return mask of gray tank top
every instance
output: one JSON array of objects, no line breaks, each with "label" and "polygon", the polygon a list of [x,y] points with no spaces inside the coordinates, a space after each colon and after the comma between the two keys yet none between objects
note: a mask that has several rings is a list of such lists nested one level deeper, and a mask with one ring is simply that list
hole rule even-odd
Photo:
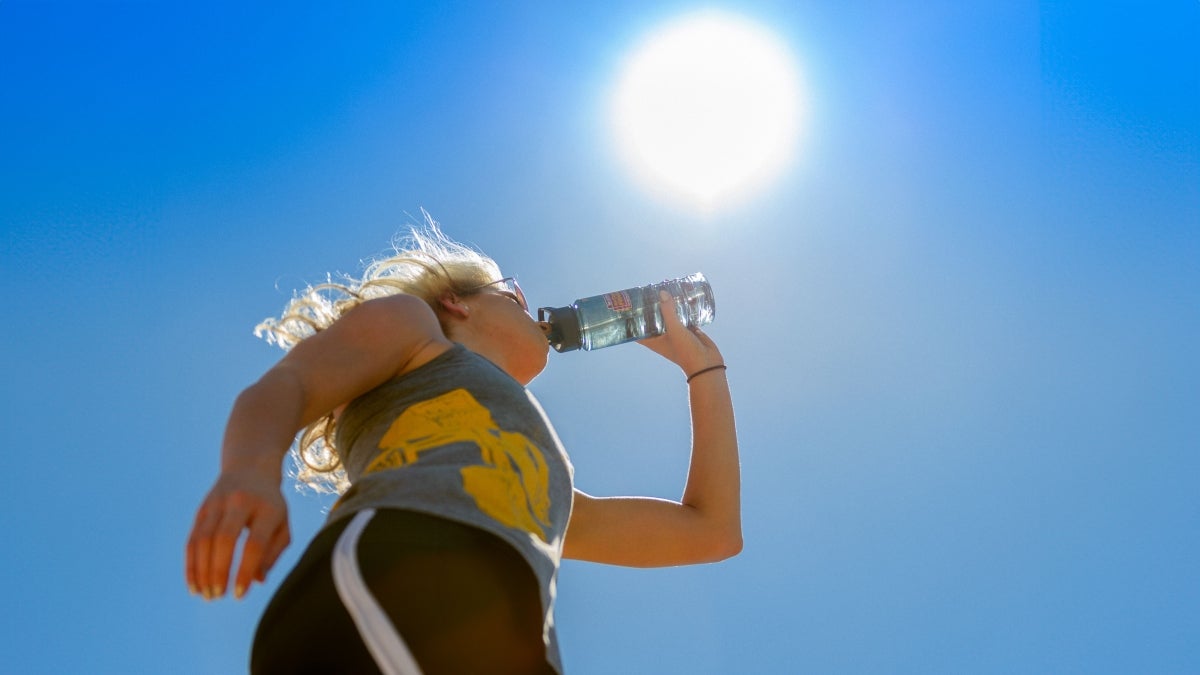
[{"label": "gray tank top", "polygon": [[573,469],[556,434],[539,403],[527,389],[487,359],[458,344],[416,369],[389,381],[349,403],[339,419],[335,441],[351,484],[332,509],[328,521],[339,520],[365,508],[398,508],[436,515],[484,529],[506,540],[527,559],[539,582],[545,616],[544,635],[549,663],[562,673],[553,618],[556,578],[573,497]]}]

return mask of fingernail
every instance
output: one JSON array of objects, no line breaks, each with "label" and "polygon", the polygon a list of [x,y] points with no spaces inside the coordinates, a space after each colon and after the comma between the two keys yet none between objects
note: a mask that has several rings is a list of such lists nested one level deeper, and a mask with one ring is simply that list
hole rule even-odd
[{"label": "fingernail", "polygon": [[234,590],[234,594],[235,598],[240,600],[244,595],[246,591],[246,588],[244,584],[237,584]]},{"label": "fingernail", "polygon": [[190,594],[195,595],[200,594],[199,590],[194,583],[189,582],[189,590]]}]

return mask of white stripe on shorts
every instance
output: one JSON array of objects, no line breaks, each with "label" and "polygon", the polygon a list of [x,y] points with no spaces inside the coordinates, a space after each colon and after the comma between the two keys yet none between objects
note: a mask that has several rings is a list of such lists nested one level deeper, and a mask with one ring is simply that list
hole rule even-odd
[{"label": "white stripe on shorts", "polygon": [[340,536],[335,546],[332,557],[332,570],[334,583],[339,596],[355,624],[364,643],[384,675],[421,675],[420,670],[408,648],[370,591],[360,573],[357,557],[357,543],[362,532],[375,513],[374,509],[364,509],[356,514],[349,525]]}]

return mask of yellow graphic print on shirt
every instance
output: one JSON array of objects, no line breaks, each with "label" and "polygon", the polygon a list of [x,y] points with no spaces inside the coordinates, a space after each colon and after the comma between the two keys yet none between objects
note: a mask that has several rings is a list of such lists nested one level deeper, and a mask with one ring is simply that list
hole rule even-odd
[{"label": "yellow graphic print on shirt", "polygon": [[454,442],[473,442],[480,448],[482,464],[464,467],[461,471],[465,491],[472,496],[481,511],[503,524],[532,533],[546,542],[545,529],[549,524],[548,468],[540,450],[523,434],[503,431],[496,424],[488,410],[465,389],[458,389],[412,406],[395,419],[379,443],[382,453],[368,465],[365,474],[415,463],[422,452]]}]

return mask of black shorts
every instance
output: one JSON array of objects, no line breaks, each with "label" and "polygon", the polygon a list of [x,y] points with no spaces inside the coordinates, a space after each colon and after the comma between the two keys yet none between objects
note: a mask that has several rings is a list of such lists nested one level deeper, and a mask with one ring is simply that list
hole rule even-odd
[{"label": "black shorts", "polygon": [[389,509],[368,509],[329,524],[316,536],[269,603],[257,628],[251,658],[251,673],[269,675],[342,673],[435,674],[442,673],[555,673],[546,662],[543,634],[544,615],[537,580],[525,559],[502,539],[481,529],[421,513]]}]

